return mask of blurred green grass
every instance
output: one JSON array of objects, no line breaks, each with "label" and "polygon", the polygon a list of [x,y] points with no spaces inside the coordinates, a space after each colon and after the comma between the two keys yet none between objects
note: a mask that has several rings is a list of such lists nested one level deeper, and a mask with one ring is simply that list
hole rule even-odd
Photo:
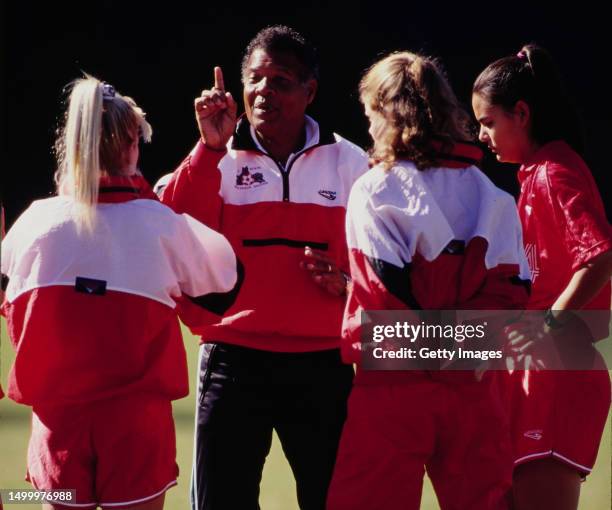
[{"label": "blurred green grass", "polygon": [[[30,408],[16,404],[4,397],[0,402],[0,489],[32,488],[24,479],[26,451],[30,430]],[[185,343],[189,360],[191,390],[189,396],[174,403],[174,413],[177,436],[177,460],[180,470],[179,485],[167,492],[165,507],[171,510],[189,509],[189,481],[192,458],[192,442],[193,438],[195,389],[194,382],[197,358],[198,342],[188,331],[184,330]],[[294,483],[289,466],[282,453],[279,442],[275,436],[271,452],[265,466],[261,489],[260,503],[263,510],[298,510]],[[611,462],[612,458],[611,443],[612,421],[610,415],[594,471],[583,485],[579,510],[606,510],[612,508],[611,501]],[[0,380],[5,390],[8,373],[14,354],[6,333],[6,325],[3,318],[0,341]],[[439,510],[438,505],[430,483],[427,479],[423,491],[421,509],[426,510]],[[5,504],[5,508],[40,509],[40,505],[28,505],[10,506]]]}]

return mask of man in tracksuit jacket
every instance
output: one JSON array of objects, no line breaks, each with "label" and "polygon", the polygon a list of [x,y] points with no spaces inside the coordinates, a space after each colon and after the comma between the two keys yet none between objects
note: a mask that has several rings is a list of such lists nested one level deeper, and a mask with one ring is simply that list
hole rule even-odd
[{"label": "man in tracksuit jacket", "polygon": [[237,104],[224,88],[222,70],[215,67],[215,86],[194,101],[201,138],[192,152],[177,169],[163,191],[162,200],[177,211],[190,214],[227,237],[245,268],[244,283],[238,298],[217,324],[207,325],[200,318],[201,311],[186,302],[182,308],[182,319],[202,337],[191,504],[198,509],[258,509],[259,483],[275,429],[296,479],[298,501],[302,509],[324,509],[353,375],[352,366],[341,364],[339,342],[348,276],[348,259],[344,229],[345,209],[352,183],[368,168],[365,152],[317,123],[304,112],[316,95],[318,70],[315,54],[299,33],[281,25],[262,30],[248,45],[242,65],[245,115],[236,120]]}]

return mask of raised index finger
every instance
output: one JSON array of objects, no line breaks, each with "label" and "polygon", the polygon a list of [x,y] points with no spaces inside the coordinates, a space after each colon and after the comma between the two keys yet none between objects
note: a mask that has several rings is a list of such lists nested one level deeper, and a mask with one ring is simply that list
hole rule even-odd
[{"label": "raised index finger", "polygon": [[225,91],[224,84],[224,80],[222,70],[220,67],[216,66],[214,69],[214,87],[222,91]]}]

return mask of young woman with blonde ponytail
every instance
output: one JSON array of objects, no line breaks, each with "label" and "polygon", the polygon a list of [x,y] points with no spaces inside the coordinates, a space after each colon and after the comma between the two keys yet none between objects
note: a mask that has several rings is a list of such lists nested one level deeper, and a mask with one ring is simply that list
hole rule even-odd
[{"label": "young woman with blonde ponytail", "polygon": [[58,169],[55,176],[59,194],[71,195],[80,207],[77,222],[91,231],[96,209],[91,206],[97,202],[99,181],[103,174],[107,176],[138,176],[137,164],[139,153],[139,139],[150,142],[152,131],[150,124],[145,120],[145,114],[130,97],[125,97],[117,94],[112,86],[90,77],[77,81],[73,87],[63,129],[61,129],[56,144],[56,150],[58,158]]},{"label": "young woman with blonde ponytail", "polygon": [[151,130],[144,113],[131,98],[120,95],[112,86],[88,76],[73,83],[64,123],[56,142],[58,196],[33,202],[14,224],[2,242],[2,280],[5,293],[2,309],[17,356],[9,376],[7,395],[16,402],[32,406],[32,432],[28,450],[27,477],[37,490],[56,491],[71,489],[77,491],[46,504],[43,508],[122,508],[154,510],[163,508],[165,490],[176,484],[175,440],[171,401],[188,394],[188,377],[175,300],[190,299],[211,312],[211,321],[230,306],[239,284],[236,258],[226,239],[188,216],[176,214],[158,201],[138,169],[139,139],[150,140]]},{"label": "young woman with blonde ponytail", "polygon": [[370,155],[375,166],[357,181],[351,191],[347,212],[347,239],[353,284],[349,291],[342,331],[344,360],[358,364],[328,499],[328,510],[414,510],[419,509],[424,472],[428,471],[442,509],[501,510],[509,506],[512,466],[508,427],[496,386],[496,374],[488,371],[479,381],[474,372],[406,370],[389,371],[371,361],[365,368],[360,336],[362,310],[451,310],[523,308],[527,300],[528,267],[522,248],[520,226],[512,197],[494,186],[477,167],[482,152],[473,144],[468,115],[460,106],[436,60],[403,51],[383,58],[367,71],[359,86],[374,145]]}]

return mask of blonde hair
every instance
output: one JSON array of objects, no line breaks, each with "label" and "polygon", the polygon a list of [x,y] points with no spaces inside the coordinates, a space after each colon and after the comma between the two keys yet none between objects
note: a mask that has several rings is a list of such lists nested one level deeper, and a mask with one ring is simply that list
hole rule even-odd
[{"label": "blonde hair", "polygon": [[95,218],[95,204],[97,203],[99,180],[102,175],[120,175],[126,159],[127,149],[136,141],[133,136],[140,136],[147,142],[151,140],[152,128],[145,118],[145,114],[130,97],[122,96],[110,86],[91,76],[86,75],[72,83],[63,125],[59,128],[55,146],[58,167],[55,176],[58,193],[71,196],[75,201],[78,208],[76,218],[78,228],[91,231]]},{"label": "blonde hair", "polygon": [[449,151],[455,142],[474,140],[474,134],[470,117],[459,103],[448,82],[440,65],[436,60],[407,51],[393,53],[380,60],[367,70],[359,85],[360,99],[364,106],[384,117],[384,128],[376,137],[371,154],[371,164],[382,164],[387,170],[399,159],[410,159],[420,170],[438,165],[438,152],[432,146],[432,141],[437,140],[442,151]]}]

